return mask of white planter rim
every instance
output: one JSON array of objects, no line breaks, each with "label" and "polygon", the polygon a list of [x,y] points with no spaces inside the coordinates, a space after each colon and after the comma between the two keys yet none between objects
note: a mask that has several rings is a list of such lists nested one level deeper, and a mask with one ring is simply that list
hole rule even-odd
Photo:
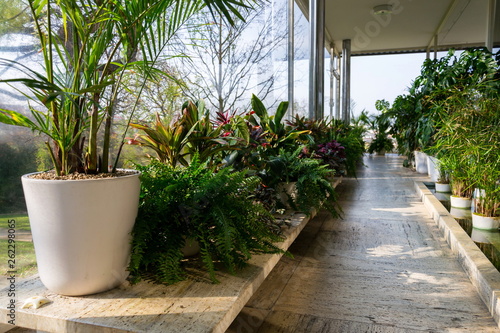
[{"label": "white planter rim", "polygon": [[29,177],[32,175],[45,173],[48,171],[34,172],[22,175],[21,177],[28,179],[35,182],[58,182],[77,183],[99,181],[112,181],[130,177],[135,177],[139,174],[141,174],[141,172],[137,170],[131,169],[118,169],[118,171],[123,171],[131,174],[119,175],[120,176],[107,177],[87,179],[39,179]]}]

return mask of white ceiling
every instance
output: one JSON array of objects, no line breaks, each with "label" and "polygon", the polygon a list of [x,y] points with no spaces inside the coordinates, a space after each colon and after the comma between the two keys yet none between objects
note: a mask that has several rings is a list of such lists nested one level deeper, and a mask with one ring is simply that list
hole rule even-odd
[{"label": "white ceiling", "polygon": [[[425,51],[430,44],[432,50],[434,33],[438,32],[438,49],[461,48],[473,46],[484,46],[486,38],[486,27],[488,0],[325,0],[326,47],[333,42],[337,50],[341,52],[342,40],[351,38],[351,50],[353,55]],[[496,11],[496,20],[494,45],[500,46],[500,0],[497,0]],[[382,4],[393,4],[393,13],[385,15],[375,15],[372,8]],[[308,6],[308,0],[296,0],[299,6],[305,14]]]}]

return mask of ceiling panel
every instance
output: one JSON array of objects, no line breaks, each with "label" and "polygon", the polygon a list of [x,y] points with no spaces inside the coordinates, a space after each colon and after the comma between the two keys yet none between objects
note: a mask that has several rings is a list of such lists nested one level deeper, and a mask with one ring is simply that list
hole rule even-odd
[{"label": "ceiling panel", "polygon": [[[430,46],[434,46],[433,35],[438,32],[438,46],[440,50],[456,47],[478,46],[484,45],[486,36],[486,20],[488,0],[355,0],[326,0],[325,16],[327,35],[326,45],[334,43],[338,51],[341,51],[342,40],[351,39],[352,55],[424,51]],[[382,15],[375,15],[372,8],[382,4],[390,4],[394,7],[392,14]],[[495,45],[500,45],[500,18],[497,14],[496,34]],[[297,0],[303,11],[307,12],[308,0]],[[497,12],[500,11],[500,5],[497,0]]]}]

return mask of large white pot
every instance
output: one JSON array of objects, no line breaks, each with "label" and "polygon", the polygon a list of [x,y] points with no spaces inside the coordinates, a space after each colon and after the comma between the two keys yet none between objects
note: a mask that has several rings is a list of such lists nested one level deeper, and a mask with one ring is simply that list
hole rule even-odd
[{"label": "large white pot", "polygon": [[478,213],[473,213],[472,216],[472,220],[473,228],[475,228],[485,230],[497,230],[500,226],[500,217],[488,217],[480,215],[476,214]]},{"label": "large white pot", "polygon": [[439,160],[436,158],[432,156],[427,156],[427,169],[429,177],[430,177],[431,181],[436,182],[438,181],[439,177],[439,171],[438,166]]},{"label": "large white pot", "polygon": [[465,209],[471,209],[471,205],[472,201],[471,199],[455,196],[451,195],[450,200],[451,207]]},{"label": "large white pot", "polygon": [[72,296],[92,294],[109,290],[123,283],[128,275],[127,267],[130,255],[131,232],[137,215],[140,189],[139,172],[121,177],[87,180],[42,180],[29,178],[27,174],[22,177],[22,181],[34,243],[40,279],[47,288],[56,293]]},{"label": "large white pot", "polygon": [[415,164],[416,172],[419,173],[427,174],[427,154],[424,153],[419,151],[415,151],[414,153],[415,159]]}]

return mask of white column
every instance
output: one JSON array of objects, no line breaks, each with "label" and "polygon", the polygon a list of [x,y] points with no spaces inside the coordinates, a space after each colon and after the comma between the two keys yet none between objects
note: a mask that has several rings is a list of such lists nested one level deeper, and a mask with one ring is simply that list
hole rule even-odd
[{"label": "white column", "polygon": [[486,40],[485,45],[487,49],[491,52],[493,50],[494,36],[496,5],[496,0],[488,0],[487,16],[486,21]]},{"label": "white column", "polygon": [[339,75],[336,80],[336,92],[335,105],[336,103],[335,110],[335,119],[341,119],[341,111],[340,113],[341,107],[341,76],[340,76],[342,72],[341,67],[341,59],[339,54],[336,54],[337,66],[337,71]]},{"label": "white column", "polygon": [[288,43],[287,47],[288,59],[288,99],[289,103],[288,118],[291,120],[294,116],[294,7],[295,3],[294,0],[288,0],[288,9],[287,13],[288,19]]},{"label": "white column", "polygon": [[342,101],[343,119],[348,125],[350,122],[350,105],[351,67],[351,39],[346,39],[348,40],[343,40],[342,59],[343,66],[342,67]]},{"label": "white column", "polygon": [[309,0],[310,46],[310,51],[311,49],[309,71],[310,76],[309,83],[309,119],[321,119],[324,114],[324,33],[325,19],[324,15],[325,9],[325,0]]}]

